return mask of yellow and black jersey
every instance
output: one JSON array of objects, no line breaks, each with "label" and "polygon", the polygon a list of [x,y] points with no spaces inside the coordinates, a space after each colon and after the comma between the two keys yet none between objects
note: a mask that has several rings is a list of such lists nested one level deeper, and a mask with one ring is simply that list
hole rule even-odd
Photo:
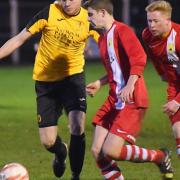
[{"label": "yellow and black jersey", "polygon": [[39,12],[28,24],[26,28],[30,33],[35,34],[42,31],[42,36],[40,41],[38,50],[36,56],[33,74],[33,79],[40,81],[55,81],[63,79],[63,78],[83,71],[84,63],[84,50],[86,41],[89,36],[92,36],[97,42],[99,36],[96,32],[90,29],[90,25],[88,21],[88,15],[87,11],[82,7],[78,15],[74,16],[69,16],[65,14],[59,4],[51,4],[51,5]]}]

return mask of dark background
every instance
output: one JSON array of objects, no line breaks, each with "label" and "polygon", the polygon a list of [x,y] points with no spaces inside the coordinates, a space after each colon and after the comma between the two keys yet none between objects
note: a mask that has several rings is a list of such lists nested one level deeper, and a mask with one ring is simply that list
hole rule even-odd
[{"label": "dark background", "polygon": [[[24,0],[19,0],[19,5],[18,9],[19,17],[19,26],[18,30],[21,31],[26,25],[31,18],[40,10],[46,6],[54,1],[48,0],[50,1],[44,0],[30,0],[32,1]],[[148,4],[148,0],[130,0],[130,26],[132,26],[135,30],[135,31],[141,41],[141,34],[142,30],[146,27],[146,13],[144,9]],[[10,31],[10,26],[9,22],[10,16],[10,10],[9,1],[5,0],[0,0],[0,46],[2,46],[10,37],[11,36]],[[41,34],[39,34],[24,44],[20,49],[20,60],[21,58],[20,64],[30,64],[34,63],[34,59],[36,52],[34,49],[34,44],[39,41],[40,35]],[[168,1],[172,4],[173,8],[172,20],[178,23],[180,22],[180,0],[170,0]],[[10,57],[6,57],[7,61],[3,61],[2,65],[3,64],[8,64],[12,62],[11,60],[11,56],[8,56]],[[119,19],[123,20],[122,19],[122,9],[120,9],[115,13],[119,15]],[[119,3],[122,4],[122,0],[119,0]]]}]

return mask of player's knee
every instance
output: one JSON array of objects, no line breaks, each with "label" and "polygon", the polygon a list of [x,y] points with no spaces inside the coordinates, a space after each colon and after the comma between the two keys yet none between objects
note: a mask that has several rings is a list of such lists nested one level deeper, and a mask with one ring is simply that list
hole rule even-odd
[{"label": "player's knee", "polygon": [[69,119],[69,123],[70,133],[74,135],[80,135],[84,133],[85,119],[85,113],[80,111],[71,111],[68,116]]},{"label": "player's knee", "polygon": [[48,149],[54,145],[55,141],[55,139],[51,138],[47,138],[45,139],[41,139],[41,144],[47,149]]},{"label": "player's knee", "polygon": [[84,125],[82,124],[72,124],[70,127],[70,133],[74,135],[80,135],[84,133]]},{"label": "player's knee", "polygon": [[107,156],[113,159],[119,159],[120,153],[121,152],[116,149],[105,146],[105,147],[102,148],[102,154],[103,152],[104,156]]},{"label": "player's knee", "polygon": [[95,159],[98,159],[98,157],[100,153],[100,149],[98,147],[92,146],[91,151]]},{"label": "player's knee", "polygon": [[180,122],[175,122],[177,123],[174,123],[173,127],[172,125],[173,132],[175,137],[178,138],[180,137]]}]

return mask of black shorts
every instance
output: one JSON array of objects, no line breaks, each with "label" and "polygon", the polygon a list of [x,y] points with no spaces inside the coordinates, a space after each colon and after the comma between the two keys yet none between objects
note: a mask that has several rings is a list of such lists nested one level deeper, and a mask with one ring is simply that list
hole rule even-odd
[{"label": "black shorts", "polygon": [[37,109],[38,121],[39,127],[43,127],[56,126],[58,121],[58,119],[62,113],[63,107],[68,115],[70,111],[74,110],[86,112],[87,105],[86,103],[86,99],[85,82],[84,73],[80,73],[67,77],[61,81],[53,82],[48,82],[36,81],[35,86],[37,96],[36,101],[37,99]]}]

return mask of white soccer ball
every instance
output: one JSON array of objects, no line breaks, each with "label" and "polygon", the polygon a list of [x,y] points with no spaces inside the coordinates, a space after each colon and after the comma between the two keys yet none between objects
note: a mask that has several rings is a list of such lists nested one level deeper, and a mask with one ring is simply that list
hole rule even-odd
[{"label": "white soccer ball", "polygon": [[27,169],[22,165],[18,163],[9,163],[11,164],[6,164],[0,171],[0,180],[29,180],[29,175]]}]

